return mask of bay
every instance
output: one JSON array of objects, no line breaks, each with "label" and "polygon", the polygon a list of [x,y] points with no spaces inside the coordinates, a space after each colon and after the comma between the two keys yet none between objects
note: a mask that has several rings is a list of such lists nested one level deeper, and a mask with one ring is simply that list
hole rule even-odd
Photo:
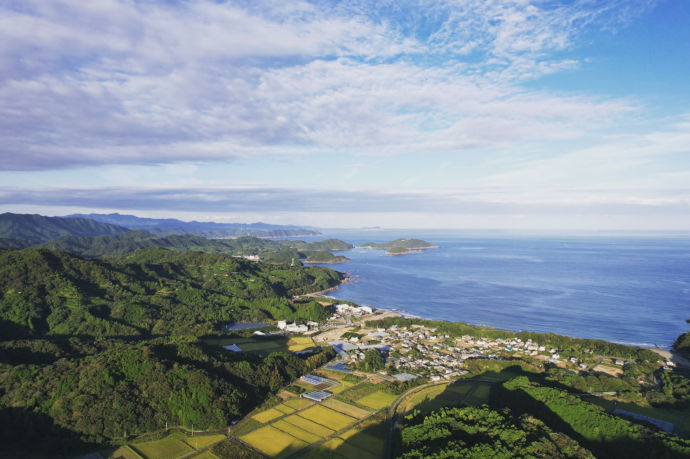
[{"label": "bay", "polygon": [[419,254],[389,256],[383,250],[357,249],[337,253],[346,256],[352,261],[331,267],[349,273],[355,280],[328,294],[334,297],[385,309],[402,309],[407,313],[425,318],[458,321],[516,331],[550,332],[577,337],[594,338],[640,346],[669,348],[678,335],[688,330],[686,319],[690,318],[690,239],[680,237],[576,236],[489,235],[441,232],[342,231],[328,236],[336,236],[354,244],[370,241],[382,242],[400,237],[419,237],[439,246]]}]

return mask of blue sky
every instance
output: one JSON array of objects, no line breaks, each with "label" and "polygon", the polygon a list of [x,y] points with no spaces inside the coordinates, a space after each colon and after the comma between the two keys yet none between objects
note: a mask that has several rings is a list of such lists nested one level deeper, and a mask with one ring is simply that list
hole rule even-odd
[{"label": "blue sky", "polygon": [[4,0],[0,8],[0,211],[33,212],[51,215],[90,211],[222,221],[250,221],[348,227],[358,226],[578,230],[690,230],[690,26],[690,1],[571,1],[481,0],[317,1],[154,1]]}]

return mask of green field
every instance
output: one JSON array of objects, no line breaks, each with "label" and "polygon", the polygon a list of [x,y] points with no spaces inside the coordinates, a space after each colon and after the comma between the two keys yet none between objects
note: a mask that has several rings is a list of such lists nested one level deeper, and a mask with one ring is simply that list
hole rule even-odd
[{"label": "green field", "polygon": [[120,447],[109,453],[101,453],[108,459],[114,459],[118,458],[131,459],[141,459],[142,456],[135,452],[129,446],[125,445]]},{"label": "green field", "polygon": [[300,416],[304,418],[325,426],[335,431],[340,430],[352,424],[357,420],[351,417],[325,407],[319,405],[315,405],[299,413]]},{"label": "green field", "polygon": [[333,434],[333,430],[326,427],[320,424],[313,422],[298,415],[294,414],[281,420],[289,423],[294,425],[306,431],[310,432],[319,436],[323,438]]},{"label": "green field", "polygon": [[356,429],[352,429],[338,436],[350,444],[353,444],[359,448],[367,451],[379,457],[382,455],[384,444],[384,438],[375,436],[366,432]]},{"label": "green field", "polygon": [[265,454],[271,457],[285,457],[294,453],[307,446],[306,443],[271,426],[265,426],[239,438],[244,442]]},{"label": "green field", "polygon": [[371,414],[370,412],[365,410],[346,403],[332,398],[329,398],[322,402],[321,405],[339,412],[359,419],[363,419],[367,417]]},{"label": "green field", "polygon": [[340,438],[336,437],[325,442],[321,447],[322,450],[326,449],[327,450],[333,451],[340,455],[347,458],[368,459],[378,459],[380,456],[371,453],[356,446],[355,445]]},{"label": "green field", "polygon": [[284,413],[274,408],[270,408],[252,416],[253,419],[262,423],[268,423],[271,421],[284,415]]},{"label": "green field", "polygon": [[185,442],[196,450],[199,450],[215,444],[227,438],[225,434],[214,434],[212,435],[198,435],[185,438]]},{"label": "green field", "polygon": [[380,391],[376,391],[361,398],[356,401],[359,404],[376,410],[384,408],[390,405],[396,400],[397,396],[386,392]]},{"label": "green field", "polygon": [[466,404],[476,406],[487,403],[490,395],[491,387],[489,384],[478,384],[475,389],[470,395],[466,401]]},{"label": "green field", "polygon": [[[311,338],[305,337],[295,337],[291,338],[284,336],[272,336],[267,338],[252,337],[252,338],[237,337],[229,338],[210,338],[205,340],[206,344],[224,346],[234,344],[238,345],[243,352],[267,355],[273,352],[289,352],[291,345],[299,348],[301,343],[306,342],[301,338],[307,338],[311,343]],[[297,339],[297,341],[291,344],[291,341]],[[314,347],[312,343],[309,347]]]},{"label": "green field", "polygon": [[194,451],[194,449],[182,440],[178,439],[174,434],[163,439],[149,442],[135,444],[129,446],[141,455],[149,459],[160,458],[176,458],[190,453]]},{"label": "green field", "polygon": [[218,456],[207,450],[202,452],[194,457],[194,459],[219,459]]}]

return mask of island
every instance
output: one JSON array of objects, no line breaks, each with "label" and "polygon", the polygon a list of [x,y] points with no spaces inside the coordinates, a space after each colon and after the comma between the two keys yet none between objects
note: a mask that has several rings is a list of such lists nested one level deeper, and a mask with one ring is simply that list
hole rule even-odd
[{"label": "island", "polygon": [[391,241],[382,243],[367,242],[358,246],[360,248],[379,249],[386,250],[388,255],[400,255],[416,253],[420,253],[424,250],[428,249],[437,248],[437,246],[432,243],[419,239],[405,239],[402,238]]}]

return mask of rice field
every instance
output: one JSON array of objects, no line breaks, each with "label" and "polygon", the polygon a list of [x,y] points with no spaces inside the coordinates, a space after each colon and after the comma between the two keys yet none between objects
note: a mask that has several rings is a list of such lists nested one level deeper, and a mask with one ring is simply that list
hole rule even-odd
[{"label": "rice field", "polygon": [[278,411],[279,411],[284,414],[290,414],[295,411],[295,409],[288,406],[283,403],[282,403],[272,408]]},{"label": "rice field", "polygon": [[320,424],[311,421],[300,416],[296,414],[287,417],[281,420],[294,425],[304,430],[312,433],[323,438],[333,434],[333,430],[326,427]]},{"label": "rice field", "polygon": [[314,422],[325,426],[335,431],[341,430],[346,427],[354,423],[356,420],[349,416],[319,405],[315,405],[299,413],[299,416]]},{"label": "rice field", "polygon": [[194,459],[219,459],[219,457],[211,452],[207,450],[195,456],[194,457],[193,455]]},{"label": "rice field", "polygon": [[308,444],[278,429],[271,426],[266,426],[261,428],[240,437],[241,440],[261,452],[271,457],[286,457],[307,446]]},{"label": "rice field", "polygon": [[380,456],[371,453],[358,447],[351,443],[340,438],[336,437],[325,442],[320,449],[324,450],[324,449],[336,452],[338,454],[348,458],[369,459],[376,459]]},{"label": "rice field", "polygon": [[284,420],[279,420],[270,425],[298,439],[306,442],[310,444],[320,441],[322,437],[301,428]]},{"label": "rice field", "polygon": [[194,449],[186,443],[172,435],[163,439],[131,445],[130,446],[133,450],[148,459],[161,458],[176,458],[190,453],[194,451]]},{"label": "rice field", "polygon": [[265,424],[271,421],[284,415],[282,412],[274,408],[270,408],[260,412],[252,416],[253,419],[260,422]]},{"label": "rice field", "polygon": [[129,446],[125,445],[116,449],[110,453],[104,455],[108,459],[122,458],[127,459],[141,459],[142,456],[133,451]]},{"label": "rice field", "polygon": [[314,347],[314,343],[311,337],[303,336],[291,336],[287,343],[289,351],[293,352],[297,352],[305,350]]},{"label": "rice field", "polygon": [[296,410],[302,409],[314,404],[314,402],[303,398],[295,398],[293,399],[287,400],[282,404],[287,406]]},{"label": "rice field", "polygon": [[332,398],[329,398],[322,402],[321,405],[339,412],[358,419],[363,419],[369,416],[371,413],[368,411],[349,404]]},{"label": "rice field", "polygon": [[389,406],[396,400],[397,396],[386,392],[380,391],[376,391],[361,398],[356,401],[360,405],[377,410]]},{"label": "rice field", "polygon": [[199,435],[185,438],[185,442],[196,450],[199,450],[215,444],[227,438],[225,434],[215,434],[213,435]]}]

